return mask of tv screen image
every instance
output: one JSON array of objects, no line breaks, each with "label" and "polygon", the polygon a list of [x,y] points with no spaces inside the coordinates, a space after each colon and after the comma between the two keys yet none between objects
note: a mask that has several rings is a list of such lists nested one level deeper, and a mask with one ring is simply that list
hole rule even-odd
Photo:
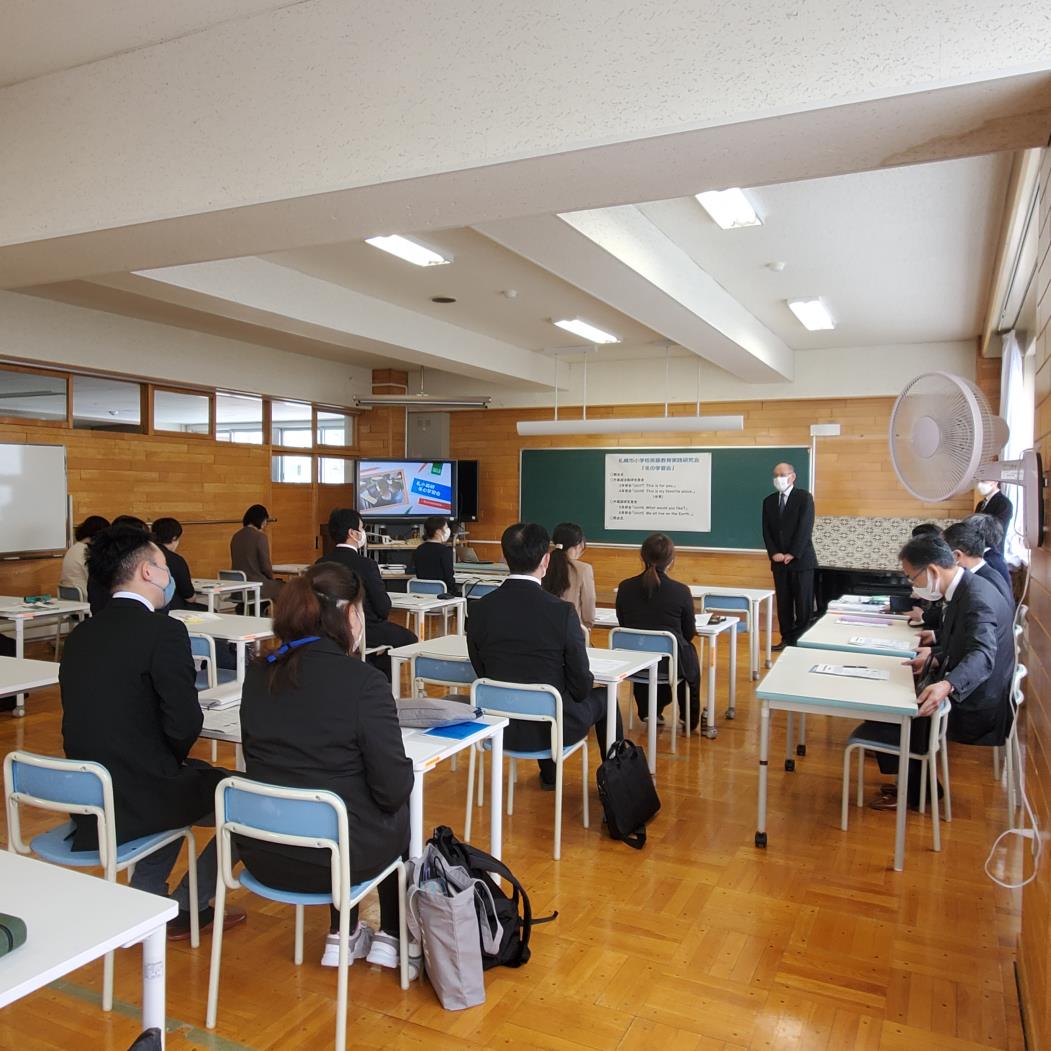
[{"label": "tv screen image", "polygon": [[432,515],[452,515],[454,501],[453,464],[449,461],[360,461],[358,469],[358,484],[357,493],[358,509],[363,516],[376,518],[400,516],[426,517]]}]

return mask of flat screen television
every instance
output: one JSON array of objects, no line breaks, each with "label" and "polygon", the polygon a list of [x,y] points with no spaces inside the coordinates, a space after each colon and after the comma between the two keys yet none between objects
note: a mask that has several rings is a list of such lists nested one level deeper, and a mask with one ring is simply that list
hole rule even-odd
[{"label": "flat screen television", "polygon": [[456,485],[457,511],[455,517],[458,522],[473,522],[478,520],[478,460],[458,460],[456,466]]},{"label": "flat screen television", "polygon": [[366,519],[421,519],[436,515],[453,518],[456,506],[456,480],[455,461],[445,460],[428,461],[383,459],[358,461],[356,467],[355,501],[359,513]]}]

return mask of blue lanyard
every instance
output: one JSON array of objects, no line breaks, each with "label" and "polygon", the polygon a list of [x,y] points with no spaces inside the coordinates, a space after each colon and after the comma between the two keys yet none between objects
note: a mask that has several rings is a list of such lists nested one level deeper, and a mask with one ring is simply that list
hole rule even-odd
[{"label": "blue lanyard", "polygon": [[310,636],[289,642],[284,644],[266,658],[267,662],[272,664],[281,658],[301,647],[320,640],[320,636]]}]

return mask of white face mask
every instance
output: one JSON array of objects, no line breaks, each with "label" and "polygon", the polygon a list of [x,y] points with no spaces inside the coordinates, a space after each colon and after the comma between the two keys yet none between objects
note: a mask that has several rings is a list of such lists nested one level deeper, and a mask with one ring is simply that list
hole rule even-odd
[{"label": "white face mask", "polygon": [[440,538],[443,543],[448,542],[451,536],[450,528],[447,526],[443,528],[440,534]]},{"label": "white face mask", "polygon": [[786,476],[773,476],[773,487],[779,492],[784,492],[790,487],[790,479]]},{"label": "white face mask", "polygon": [[931,572],[928,568],[927,575],[927,585],[922,586],[914,585],[913,593],[915,597],[931,602],[935,602],[942,599],[943,595],[937,583],[937,578],[935,578],[934,585],[930,587]]},{"label": "white face mask", "polygon": [[994,491],[995,487],[995,483],[984,481],[977,484],[977,490],[983,498],[990,496]]}]

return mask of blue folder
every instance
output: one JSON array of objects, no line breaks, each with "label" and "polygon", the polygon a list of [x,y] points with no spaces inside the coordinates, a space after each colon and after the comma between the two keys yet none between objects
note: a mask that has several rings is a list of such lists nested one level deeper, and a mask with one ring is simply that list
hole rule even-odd
[{"label": "blue folder", "polygon": [[477,721],[465,721],[438,727],[433,727],[425,731],[426,734],[460,740],[467,738],[479,729],[482,724]]}]

